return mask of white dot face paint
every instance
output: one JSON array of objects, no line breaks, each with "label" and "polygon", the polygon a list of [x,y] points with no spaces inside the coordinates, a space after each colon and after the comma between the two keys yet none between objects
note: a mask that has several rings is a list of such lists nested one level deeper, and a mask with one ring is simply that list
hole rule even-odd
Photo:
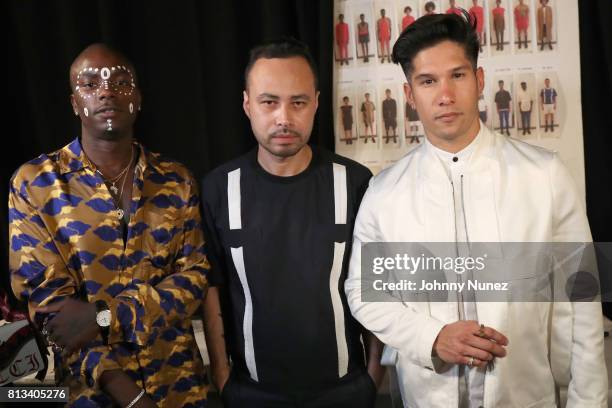
[{"label": "white dot face paint", "polygon": [[110,77],[110,72],[109,68],[105,67],[104,66],[101,70],[100,74],[102,79],[104,80],[108,80]]},{"label": "white dot face paint", "polygon": [[111,131],[113,130],[112,127],[112,121],[111,119],[107,119],[107,131]]},{"label": "white dot face paint", "polygon": [[[134,101],[130,98],[136,89],[135,79],[129,68],[122,65],[117,66],[95,67],[83,67],[77,74],[74,89],[75,96],[80,97],[83,102],[100,98],[103,93],[112,94],[119,98],[117,101],[121,106],[122,109],[129,110],[129,115],[134,115]],[[106,128],[107,131],[113,131],[112,121],[108,120]],[[82,107],[85,118],[89,116],[88,108]],[[87,103],[88,106],[92,106]]]}]

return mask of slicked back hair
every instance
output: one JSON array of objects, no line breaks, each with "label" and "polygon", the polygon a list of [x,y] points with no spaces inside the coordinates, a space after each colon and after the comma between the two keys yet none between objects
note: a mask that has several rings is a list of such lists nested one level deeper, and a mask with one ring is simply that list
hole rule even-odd
[{"label": "slicked back hair", "polygon": [[393,46],[392,55],[393,62],[400,64],[409,82],[413,69],[413,60],[420,51],[435,46],[444,41],[450,41],[454,42],[463,48],[474,69],[477,69],[477,62],[480,45],[476,29],[476,21],[470,22],[470,17],[466,10],[461,9],[462,16],[454,14],[443,14],[427,15],[418,19],[404,30]]}]

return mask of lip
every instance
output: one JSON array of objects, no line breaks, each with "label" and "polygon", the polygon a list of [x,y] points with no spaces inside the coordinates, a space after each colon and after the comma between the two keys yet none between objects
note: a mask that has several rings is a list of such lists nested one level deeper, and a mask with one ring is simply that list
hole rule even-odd
[{"label": "lip", "polygon": [[274,142],[283,144],[287,143],[291,143],[298,138],[296,135],[289,133],[285,134],[277,134],[272,137],[272,139]]},{"label": "lip", "polygon": [[120,109],[115,106],[102,106],[96,110],[95,114],[101,116],[104,118],[111,118],[117,116],[120,112],[121,114],[121,109]]},{"label": "lip", "polygon": [[452,121],[461,115],[461,113],[457,112],[449,112],[447,113],[441,114],[437,116],[436,115],[436,119],[444,122],[450,122]]}]

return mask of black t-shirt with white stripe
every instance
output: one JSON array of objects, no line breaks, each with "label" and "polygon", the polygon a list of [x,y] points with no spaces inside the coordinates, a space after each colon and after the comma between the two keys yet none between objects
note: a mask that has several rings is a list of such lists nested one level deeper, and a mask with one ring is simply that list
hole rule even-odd
[{"label": "black t-shirt with white stripe", "polygon": [[215,169],[204,179],[202,189],[203,212],[209,259],[212,267],[209,277],[210,284],[221,288],[227,342],[235,370],[261,384],[282,391],[304,391],[333,384],[347,373],[364,367],[364,352],[360,337],[362,328],[351,316],[344,294],[344,281],[346,277],[354,222],[359,205],[372,173],[367,168],[353,161],[313,146],[313,155],[309,166],[300,174],[288,177],[275,176],[265,171],[257,161],[257,149]]}]

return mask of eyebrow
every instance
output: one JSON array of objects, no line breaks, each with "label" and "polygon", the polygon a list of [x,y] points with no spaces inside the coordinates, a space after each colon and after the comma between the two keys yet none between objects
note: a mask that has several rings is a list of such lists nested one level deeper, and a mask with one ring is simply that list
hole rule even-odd
[{"label": "eyebrow", "polygon": [[[258,100],[270,100],[268,99],[276,100],[280,100],[281,98],[277,95],[266,93],[262,93],[255,98]],[[299,95],[294,95],[289,98],[293,101],[298,100],[309,100],[311,99],[309,95],[305,94],[297,94]]]},{"label": "eyebrow", "polygon": [[[469,69],[472,69],[472,66],[469,64],[466,64],[455,67],[449,71],[452,73]],[[415,80],[430,78],[435,77],[435,75],[430,73],[425,72],[425,73],[418,74],[414,79]]]},{"label": "eyebrow", "polygon": [[291,97],[291,100],[309,100],[311,99],[309,95],[305,94],[299,94]]},{"label": "eyebrow", "polygon": [[91,78],[97,76],[99,76],[98,73],[94,72],[84,72],[79,75],[77,75],[77,79],[84,77]]}]

